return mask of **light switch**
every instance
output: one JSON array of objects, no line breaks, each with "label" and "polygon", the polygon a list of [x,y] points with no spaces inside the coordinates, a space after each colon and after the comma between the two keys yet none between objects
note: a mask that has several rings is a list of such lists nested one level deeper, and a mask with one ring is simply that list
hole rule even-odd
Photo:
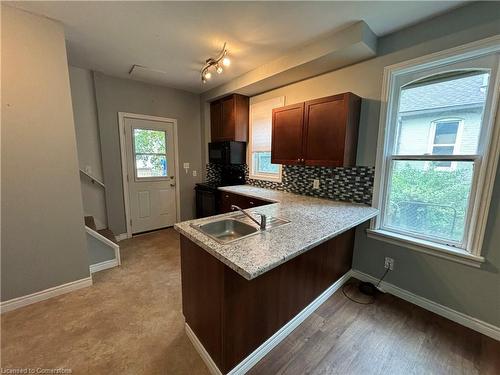
[{"label": "light switch", "polygon": [[190,167],[190,163],[184,163],[183,166],[184,169],[189,169]]},{"label": "light switch", "polygon": [[194,170],[192,172],[193,177],[196,177],[197,176],[197,172],[198,171]]}]

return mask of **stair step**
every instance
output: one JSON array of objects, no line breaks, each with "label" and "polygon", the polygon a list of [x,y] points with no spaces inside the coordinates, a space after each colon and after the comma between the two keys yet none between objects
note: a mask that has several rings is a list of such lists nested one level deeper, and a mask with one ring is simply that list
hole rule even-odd
[{"label": "stair step", "polygon": [[86,226],[96,231],[96,227],[95,222],[93,216],[84,216],[84,221]]},{"label": "stair step", "polygon": [[106,228],[107,229],[97,230],[98,233],[115,243],[118,243],[114,234],[110,229]]}]

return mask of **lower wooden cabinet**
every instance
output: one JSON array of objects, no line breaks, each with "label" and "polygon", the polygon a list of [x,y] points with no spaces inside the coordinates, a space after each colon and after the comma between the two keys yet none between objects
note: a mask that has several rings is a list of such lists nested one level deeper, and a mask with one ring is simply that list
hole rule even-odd
[{"label": "lower wooden cabinet", "polygon": [[351,269],[355,229],[352,229],[317,246],[273,269],[251,280],[247,280],[184,236],[180,235],[181,247],[182,302],[186,322],[202,344],[221,372],[226,374],[298,314],[328,288]]},{"label": "lower wooden cabinet", "polygon": [[272,202],[266,201],[259,199],[254,198],[232,193],[221,191],[221,196],[219,200],[220,204],[219,211],[221,213],[226,213],[231,212],[231,205],[236,205],[243,209],[251,208],[274,203]]}]

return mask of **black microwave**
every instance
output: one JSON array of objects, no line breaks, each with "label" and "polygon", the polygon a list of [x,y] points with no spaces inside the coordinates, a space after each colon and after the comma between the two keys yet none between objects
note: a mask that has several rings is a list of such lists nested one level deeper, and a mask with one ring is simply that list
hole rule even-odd
[{"label": "black microwave", "polygon": [[246,164],[246,142],[228,141],[222,141],[220,142],[209,142],[209,161],[210,163],[227,165],[232,164]]}]

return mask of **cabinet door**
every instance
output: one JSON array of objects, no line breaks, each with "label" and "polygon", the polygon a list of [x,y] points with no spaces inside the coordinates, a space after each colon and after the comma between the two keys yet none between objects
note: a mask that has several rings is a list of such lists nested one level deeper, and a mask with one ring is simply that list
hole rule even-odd
[{"label": "cabinet door", "polygon": [[306,165],[327,166],[342,166],[344,161],[344,153],[346,130],[346,115],[345,96],[342,94],[310,101],[305,103],[305,111],[304,118],[305,128],[304,157]]},{"label": "cabinet door", "polygon": [[231,194],[226,192],[221,191],[220,194],[220,198],[219,203],[220,201],[219,212],[222,213],[227,213],[232,211],[231,208],[231,204],[233,204],[231,197]]},{"label": "cabinet door", "polygon": [[222,137],[222,105],[220,101],[216,101],[211,103],[210,108],[210,114],[211,136],[211,141],[213,142],[220,141]]},{"label": "cabinet door", "polygon": [[221,100],[222,109],[221,107],[222,117],[222,132],[221,136],[222,140],[235,140],[235,100],[234,96],[230,96]]},{"label": "cabinet door", "polygon": [[303,103],[273,109],[272,126],[272,135],[271,160],[273,164],[302,164],[303,132],[304,108],[304,103]]}]

